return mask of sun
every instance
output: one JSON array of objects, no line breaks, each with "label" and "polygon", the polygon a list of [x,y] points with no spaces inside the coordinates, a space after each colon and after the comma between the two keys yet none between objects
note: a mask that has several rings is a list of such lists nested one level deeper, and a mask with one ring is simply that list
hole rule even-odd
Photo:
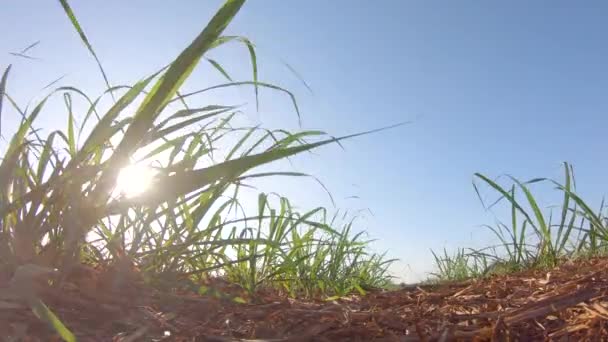
[{"label": "sun", "polygon": [[121,170],[117,178],[116,188],[115,190],[118,194],[123,195],[129,198],[135,197],[140,195],[148,190],[152,184],[156,173],[154,169],[148,166],[142,165],[134,164],[126,167]]}]

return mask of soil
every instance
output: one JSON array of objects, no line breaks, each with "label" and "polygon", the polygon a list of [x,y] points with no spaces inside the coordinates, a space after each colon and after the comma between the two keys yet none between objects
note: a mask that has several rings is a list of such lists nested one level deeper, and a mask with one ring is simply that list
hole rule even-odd
[{"label": "soil", "polygon": [[[184,292],[164,293],[144,286],[134,280],[116,284],[117,275],[111,271],[87,268],[66,280],[61,287],[43,287],[38,294],[76,336],[78,341],[391,341],[463,341],[608,340],[608,259],[593,259],[567,263],[549,271],[530,271],[453,284],[414,286],[392,291],[372,291],[365,296],[352,296],[334,301],[292,299],[272,291],[261,291],[247,304],[239,304],[229,299]],[[0,299],[0,330],[6,341],[62,341],[59,337],[24,304],[5,296]],[[243,292],[219,279],[206,285],[233,296],[247,297]],[[8,281],[0,279],[0,292],[8,287]]]}]

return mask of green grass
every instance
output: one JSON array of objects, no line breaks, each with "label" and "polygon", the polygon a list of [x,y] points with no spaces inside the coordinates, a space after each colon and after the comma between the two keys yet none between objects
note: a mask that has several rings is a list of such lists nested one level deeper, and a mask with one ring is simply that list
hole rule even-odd
[{"label": "green grass", "polygon": [[[503,186],[483,174],[476,173],[473,185],[483,206],[488,210],[502,203],[507,205],[510,213],[507,223],[499,221],[495,226],[485,225],[499,240],[498,246],[492,246],[482,251],[463,249],[451,257],[446,252],[443,258],[439,258],[434,252],[437,271],[435,277],[442,280],[451,281],[480,277],[500,273],[507,273],[527,269],[554,267],[565,260],[582,257],[602,256],[606,254],[608,243],[608,219],[603,201],[596,212],[577,194],[573,168],[569,163],[563,163],[564,177],[563,182],[545,178],[538,178],[525,182],[508,175],[510,184]],[[544,211],[530,188],[531,184],[550,185],[561,194],[562,200],[555,211],[553,206]],[[482,199],[479,188],[482,184],[497,192],[500,198],[488,206]]]},{"label": "green grass", "polygon": [[[66,270],[78,263],[102,263],[128,258],[138,264],[148,285],[167,290],[186,285],[202,293],[201,280],[220,275],[253,295],[260,289],[272,289],[294,297],[320,297],[329,300],[352,293],[365,294],[369,289],[394,287],[387,269],[394,260],[371,251],[365,235],[356,229],[357,218],[319,206],[308,211],[296,210],[289,199],[276,194],[259,193],[255,204],[244,205],[244,193],[256,179],[267,177],[311,177],[297,172],[270,171],[260,168],[311,150],[382,129],[334,138],[320,131],[265,130],[259,127],[239,126],[237,118],[242,108],[233,104],[200,102],[196,96],[233,87],[252,87],[257,106],[261,87],[289,96],[299,120],[301,115],[294,95],[287,90],[260,80],[254,44],[244,37],[221,35],[245,1],[229,0],[173,62],[131,85],[113,85],[67,0],[59,1],[80,39],[96,61],[108,89],[95,98],[72,86],[57,87],[31,108],[22,109],[10,94],[10,65],[0,78],[0,116],[8,106],[21,114],[22,120],[6,147],[0,166],[0,267],[11,273],[31,263]],[[476,173],[474,187],[478,194],[482,185],[496,192],[500,199],[484,208],[507,204],[510,214],[506,221],[487,227],[497,238],[500,244],[480,250],[460,249],[455,253],[433,253],[437,268],[434,278],[439,281],[456,281],[533,268],[553,267],[565,259],[605,255],[608,237],[608,222],[603,204],[595,211],[577,194],[572,166],[564,162],[564,179],[562,183],[544,178],[522,181],[510,176],[506,185]],[[132,164],[153,166],[155,173],[153,189],[132,198],[115,193],[116,179],[124,168]],[[241,43],[247,47],[246,61],[251,64],[251,80],[236,81],[219,61],[206,57],[208,52],[229,43]],[[200,61],[208,62],[228,82],[185,94],[179,91]],[[47,101],[54,96],[64,100],[67,126],[44,135],[37,125],[40,116],[47,114]],[[68,340],[75,339],[67,326],[33,293],[26,294],[33,311]],[[531,189],[532,184],[553,186],[563,199],[557,210],[543,208]]]},{"label": "green grass", "polygon": [[[81,262],[98,263],[128,258],[138,263],[148,284],[168,289],[178,286],[175,276],[185,276],[190,285],[205,277],[222,276],[241,286],[252,294],[259,288],[274,288],[293,296],[318,296],[328,298],[388,285],[390,279],[387,269],[392,261],[370,251],[362,233],[354,234],[354,220],[345,220],[321,207],[305,212],[296,211],[287,198],[259,193],[257,207],[245,207],[241,202],[243,190],[251,188],[250,182],[261,177],[308,176],[297,172],[259,172],[260,167],[319,147],[383,129],[334,138],[319,131],[292,132],[239,126],[235,119],[241,108],[232,104],[200,103],[195,96],[232,87],[251,86],[258,102],[259,87],[277,91],[291,97],[298,119],[300,114],[295,97],[286,89],[258,80],[257,60],[253,44],[247,38],[221,35],[243,4],[243,0],[227,0],[211,20],[173,62],[132,85],[111,85],[109,78],[76,16],[66,0],[59,0],[60,4],[85,46],[96,60],[108,90],[93,98],[73,86],[57,87],[31,109],[22,109],[10,94],[10,65],[5,71],[0,82],[0,115],[4,106],[10,106],[22,115],[22,121],[8,145],[0,166],[0,260],[3,268],[13,272],[22,265],[33,263],[65,270]],[[247,48],[247,58],[252,66],[252,80],[233,81],[226,68],[217,61],[204,57],[208,52],[230,42],[243,43]],[[121,196],[114,191],[119,171],[132,164],[154,166],[155,173],[153,189],[135,197]],[[178,91],[201,60],[209,62],[228,82],[185,94]],[[38,118],[46,113],[46,102],[53,97],[64,98],[67,127],[45,134],[37,126]],[[49,310],[45,320],[65,337],[72,335]],[[113,100],[105,107],[109,95]]]},{"label": "green grass", "polygon": [[463,248],[457,250],[454,254],[450,255],[445,248],[443,251],[443,255],[440,255],[431,250],[435,263],[437,271],[431,274],[433,281],[441,282],[462,281],[467,279],[481,277],[490,266],[487,258],[483,257],[479,254],[469,252]]}]

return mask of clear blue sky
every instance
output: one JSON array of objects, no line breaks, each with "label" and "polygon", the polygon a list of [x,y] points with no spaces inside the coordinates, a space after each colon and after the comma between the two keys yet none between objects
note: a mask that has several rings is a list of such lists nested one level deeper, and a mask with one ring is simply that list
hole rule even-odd
[{"label": "clear blue sky", "polygon": [[[430,249],[483,244],[486,237],[479,225],[492,222],[479,203],[471,185],[473,173],[479,171],[494,177],[506,172],[525,179],[539,176],[560,177],[562,160],[575,164],[580,193],[596,202],[606,190],[608,105],[608,46],[606,42],[608,3],[601,1],[518,1],[500,2],[462,1],[295,1],[259,0],[247,2],[227,32],[247,36],[259,47],[260,79],[283,85],[297,93],[304,117],[304,128],[321,129],[338,136],[415,118],[414,124],[374,136],[362,137],[347,143],[345,152],[333,146],[319,150],[315,156],[297,160],[297,169],[317,175],[330,189],[341,207],[358,208],[369,207],[375,214],[360,223],[378,242],[373,246],[403,260],[393,270],[408,280],[421,279],[431,268]],[[201,29],[222,1],[107,0],[103,1],[72,1],[73,7],[114,83],[131,83],[173,59]],[[66,73],[64,81],[97,94],[103,85],[94,63],[76,36],[56,1],[21,0],[4,3],[0,12],[0,30],[3,34],[0,67],[15,63],[8,90],[23,102],[40,92],[41,86]],[[263,91],[260,114],[250,113],[251,117],[273,127],[297,128],[295,116],[285,98]],[[327,203],[327,198],[311,181],[282,181],[273,189],[289,195],[304,208]],[[244,80],[249,67],[243,47],[234,46],[215,55]],[[39,39],[42,43],[30,52],[44,59],[30,62],[7,55]],[[281,63],[282,59],[294,67],[314,89],[312,96]],[[193,90],[218,80],[201,72],[187,85]],[[52,126],[59,119],[47,112],[46,121]],[[237,93],[251,99],[249,89]],[[344,199],[355,194],[360,200]],[[3,118],[3,124],[8,125],[11,118]]]}]

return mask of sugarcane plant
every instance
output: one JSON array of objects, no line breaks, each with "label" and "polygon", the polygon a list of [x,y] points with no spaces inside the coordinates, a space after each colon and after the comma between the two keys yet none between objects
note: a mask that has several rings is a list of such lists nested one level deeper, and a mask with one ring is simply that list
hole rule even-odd
[{"label": "sugarcane plant", "polygon": [[[22,108],[10,93],[10,66],[5,69],[0,82],[0,114],[9,107],[21,116],[20,123],[6,147],[0,168],[0,265],[6,274],[38,274],[57,269],[64,275],[78,264],[126,260],[138,266],[149,284],[161,286],[175,280],[177,275],[192,279],[217,275],[230,279],[252,293],[261,286],[280,288],[293,295],[311,294],[342,295],[350,291],[379,286],[387,282],[390,260],[369,251],[359,235],[351,236],[351,223],[339,230],[322,207],[300,214],[293,209],[288,199],[280,197],[277,205],[260,193],[257,210],[245,210],[240,200],[242,189],[248,187],[248,182],[261,177],[309,176],[298,172],[256,172],[259,167],[317,148],[378,130],[334,138],[320,131],[265,130],[259,127],[234,127],[235,119],[243,108],[237,105],[209,103],[193,106],[198,96],[233,87],[251,86],[258,104],[260,87],[273,90],[289,96],[299,119],[300,112],[294,95],[286,89],[259,80],[255,46],[245,37],[223,35],[224,30],[244,4],[245,0],[227,0],[190,44],[170,63],[131,85],[111,85],[109,77],[67,0],[58,1],[82,42],[96,61],[107,88],[101,95],[92,98],[75,86],[57,86],[31,108]],[[230,43],[244,43],[252,69],[252,79],[237,82],[218,61],[207,57],[208,52]],[[226,82],[188,93],[180,92],[181,87],[202,60],[226,78]],[[62,98],[67,114],[67,127],[44,134],[38,124],[50,98]],[[123,193],[117,190],[121,175],[131,167],[140,167],[151,179],[147,190],[136,194]],[[32,291],[28,296],[35,312],[56,329],[65,340],[74,340],[74,336]],[[244,213],[238,219],[228,214],[240,211]],[[20,273],[24,266],[38,271]]]}]

